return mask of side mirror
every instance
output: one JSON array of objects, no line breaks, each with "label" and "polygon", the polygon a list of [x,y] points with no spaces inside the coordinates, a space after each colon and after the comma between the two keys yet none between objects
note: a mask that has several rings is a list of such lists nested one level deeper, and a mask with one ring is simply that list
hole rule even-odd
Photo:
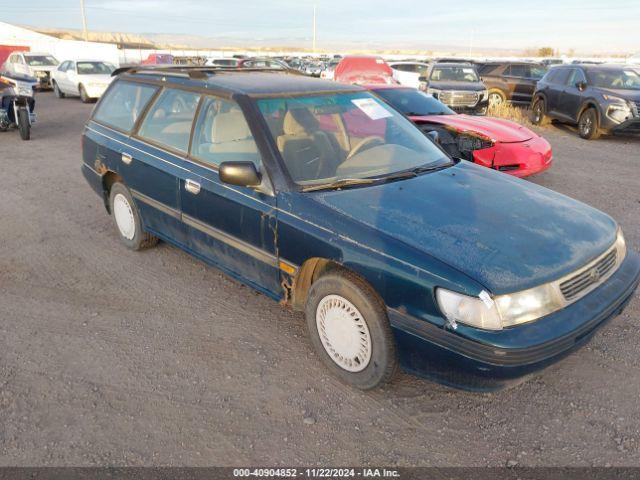
[{"label": "side mirror", "polygon": [[426,134],[434,144],[439,144],[439,135],[437,131],[432,131],[434,130],[426,132]]},{"label": "side mirror", "polygon": [[419,79],[419,83],[420,82],[428,83],[428,78],[425,76],[419,76],[418,81]]},{"label": "side mirror", "polygon": [[249,161],[235,161],[231,162],[224,162],[219,165],[219,177],[222,182],[233,185],[249,187],[258,187],[261,183],[261,175],[257,170],[254,163]]},{"label": "side mirror", "polygon": [[580,82],[576,82],[576,86],[580,92],[585,90],[587,86],[586,82],[582,81],[578,81]]}]

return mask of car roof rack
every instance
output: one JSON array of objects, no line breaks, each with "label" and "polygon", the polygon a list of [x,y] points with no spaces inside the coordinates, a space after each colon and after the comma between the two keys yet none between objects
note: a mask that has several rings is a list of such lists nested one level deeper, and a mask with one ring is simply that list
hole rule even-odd
[{"label": "car roof rack", "polygon": [[126,72],[132,74],[159,74],[189,78],[198,79],[206,79],[210,75],[214,75],[222,73],[282,73],[305,76],[304,74],[294,69],[285,69],[263,68],[257,67],[249,68],[222,66],[179,65],[134,65],[117,68],[113,71],[111,76],[116,76]]}]

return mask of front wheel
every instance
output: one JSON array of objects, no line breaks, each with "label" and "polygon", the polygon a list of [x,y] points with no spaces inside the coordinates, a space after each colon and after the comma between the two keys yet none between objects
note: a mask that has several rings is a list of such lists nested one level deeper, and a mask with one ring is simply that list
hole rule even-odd
[{"label": "front wheel", "polygon": [[531,121],[536,125],[543,125],[547,123],[546,110],[546,105],[544,99],[538,97],[534,102],[531,111],[532,112],[531,117]]},{"label": "front wheel", "polygon": [[581,138],[589,140],[597,139],[599,136],[599,131],[598,118],[596,110],[592,107],[590,107],[583,111],[579,118],[578,125],[579,134]]},{"label": "front wheel", "polygon": [[88,95],[83,85],[80,85],[79,88],[79,92],[80,98],[83,103],[88,103],[92,100],[91,99]]},{"label": "front wheel", "polygon": [[502,104],[506,101],[506,97],[504,93],[502,91],[498,90],[491,90],[489,93],[488,98],[489,106],[492,107],[496,107]]},{"label": "front wheel", "polygon": [[335,270],[322,276],[312,285],[306,303],[305,314],[311,342],[324,364],[341,379],[352,386],[365,390],[378,387],[391,380],[398,369],[398,363],[395,346],[384,303],[364,280],[349,271]]},{"label": "front wheel", "polygon": [[18,126],[21,139],[26,141],[30,139],[30,134],[31,128],[28,109],[23,107],[18,110]]},{"label": "front wheel", "polygon": [[121,240],[127,247],[133,250],[139,250],[151,247],[158,243],[158,239],[154,236],[142,229],[142,224],[141,219],[130,192],[128,188],[122,183],[117,182],[112,185],[109,196],[111,213]]}]

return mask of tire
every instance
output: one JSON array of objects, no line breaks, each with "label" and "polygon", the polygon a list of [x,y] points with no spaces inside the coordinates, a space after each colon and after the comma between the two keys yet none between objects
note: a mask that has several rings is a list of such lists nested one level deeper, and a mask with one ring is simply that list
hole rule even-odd
[{"label": "tire", "polygon": [[89,103],[91,100],[92,99],[88,96],[86,91],[83,85],[80,85],[79,88],[79,92],[80,98],[83,103]]},{"label": "tire", "polygon": [[546,114],[546,103],[543,98],[537,97],[534,101],[532,105],[531,112],[531,120],[533,124],[541,126],[547,124],[549,119]]},{"label": "tire", "polygon": [[501,105],[505,102],[506,102],[506,95],[500,90],[490,90],[488,95],[489,107]]},{"label": "tire", "polygon": [[29,119],[29,111],[23,107],[18,110],[18,126],[21,139],[25,141],[30,140],[31,136],[31,127]]},{"label": "tire", "polygon": [[584,139],[591,140],[597,139],[600,135],[599,128],[599,124],[597,111],[592,107],[587,107],[581,114],[578,121],[578,129],[580,137]]},{"label": "tire", "polygon": [[117,231],[122,242],[129,248],[136,251],[155,246],[158,242],[158,238],[143,230],[140,216],[129,190],[124,184],[117,182],[111,186],[109,197],[109,206]]},{"label": "tire", "polygon": [[53,82],[53,87],[56,97],[60,99],[65,98],[65,94],[61,91],[57,83],[58,82]]},{"label": "tire", "polygon": [[399,369],[395,343],[387,317],[385,305],[372,288],[358,276],[350,272],[336,269],[324,274],[312,284],[306,303],[305,314],[311,343],[325,365],[341,380],[354,387],[364,390],[376,388],[390,381]]}]

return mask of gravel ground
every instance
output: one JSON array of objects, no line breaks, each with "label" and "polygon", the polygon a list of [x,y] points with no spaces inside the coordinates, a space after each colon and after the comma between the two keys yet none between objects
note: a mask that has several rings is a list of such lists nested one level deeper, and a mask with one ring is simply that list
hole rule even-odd
[{"label": "gravel ground", "polygon": [[[138,254],[122,247],[98,197],[89,188],[80,174],[80,132],[92,106],[46,93],[38,95],[39,120],[30,142],[21,142],[17,132],[0,133],[0,225],[0,465],[317,465],[364,464],[414,466],[531,465],[640,465],[640,363],[638,359],[640,303],[637,295],[623,314],[598,333],[588,346],[522,384],[491,394],[465,393],[405,375],[383,390],[364,393],[350,389],[331,377],[315,357],[306,336],[302,318],[167,244]],[[640,170],[637,140],[618,138],[587,142],[565,127],[551,126],[542,130],[555,150],[555,166],[532,181],[590,203],[617,218],[624,230],[631,249],[640,248]]]}]

